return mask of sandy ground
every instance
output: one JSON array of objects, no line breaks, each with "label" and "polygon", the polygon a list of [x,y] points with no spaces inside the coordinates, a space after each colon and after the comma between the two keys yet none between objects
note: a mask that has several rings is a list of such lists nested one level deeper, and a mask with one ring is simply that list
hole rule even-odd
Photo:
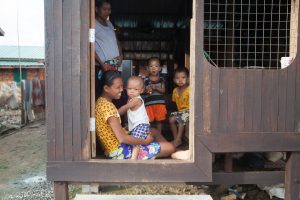
[{"label": "sandy ground", "polygon": [[[20,129],[9,132],[4,135],[0,135],[0,199],[26,199],[34,199],[36,200],[53,199],[53,191],[52,183],[46,181],[46,142],[45,121],[39,121],[30,124]],[[117,186],[100,186],[100,194],[133,194],[137,195],[142,194],[178,194],[176,195],[185,194],[210,194],[214,200],[217,200],[226,193],[229,186],[212,186],[208,187],[204,186],[197,186],[181,184],[176,185],[141,185],[133,186],[129,185]],[[253,185],[249,186],[242,186],[243,190],[247,195],[245,199],[258,200],[268,200],[269,198],[267,194]],[[70,195],[70,199],[75,197],[76,193],[81,193],[81,186],[77,185],[69,187]],[[9,196],[12,194],[16,196]]]},{"label": "sandy ground", "polygon": [[46,153],[46,137],[44,121],[40,121],[31,124],[21,129],[13,131],[4,135],[0,136],[0,153],[1,151],[0,160],[0,196],[4,193],[10,193],[18,191],[26,190],[32,183],[41,181],[45,179]]}]

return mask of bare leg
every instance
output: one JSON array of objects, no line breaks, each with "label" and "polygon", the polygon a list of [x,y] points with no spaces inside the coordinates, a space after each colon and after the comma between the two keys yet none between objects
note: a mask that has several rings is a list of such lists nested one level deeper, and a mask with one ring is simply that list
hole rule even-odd
[{"label": "bare leg", "polygon": [[134,146],[132,151],[132,155],[131,159],[133,160],[137,160],[139,152],[139,150],[140,150],[138,146]]},{"label": "bare leg", "polygon": [[154,136],[155,140],[156,141],[160,143],[161,149],[160,153],[156,156],[159,157],[168,157],[173,153],[175,152],[175,145],[174,147],[173,143],[167,141],[159,132],[157,132],[159,131],[153,128],[151,128],[151,131],[150,129],[152,135]]},{"label": "bare leg", "polygon": [[160,132],[159,134],[159,131],[155,128],[150,128],[151,135],[154,137],[155,141],[160,142],[168,142],[163,136]]},{"label": "bare leg", "polygon": [[159,154],[156,156],[159,158],[165,157],[169,157],[171,154],[175,152],[175,146],[170,142],[159,142],[160,144],[161,149]]},{"label": "bare leg", "polygon": [[177,136],[174,140],[174,144],[176,148],[177,147],[181,145],[182,143],[182,138],[184,130],[185,125],[183,124],[178,124],[178,132]]},{"label": "bare leg", "polygon": [[160,134],[162,133],[162,122],[160,121],[155,122],[157,123],[156,126]]},{"label": "bare leg", "polygon": [[174,140],[176,139],[178,134],[177,129],[176,120],[176,116],[173,116],[169,118],[169,121],[173,137],[173,141]]}]

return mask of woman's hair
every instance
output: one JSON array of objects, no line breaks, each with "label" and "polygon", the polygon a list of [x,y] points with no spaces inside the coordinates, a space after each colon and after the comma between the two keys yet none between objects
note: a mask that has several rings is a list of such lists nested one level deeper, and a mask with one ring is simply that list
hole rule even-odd
[{"label": "woman's hair", "polygon": [[96,96],[97,98],[102,94],[103,90],[103,89],[105,85],[110,87],[111,86],[112,86],[115,79],[120,78],[121,78],[121,75],[118,73],[114,71],[107,71],[103,73],[100,79],[99,81],[98,79],[98,84],[100,87],[99,86],[99,91],[96,91],[97,96]]},{"label": "woman's hair", "polygon": [[102,7],[104,3],[110,4],[111,3],[107,0],[95,0],[95,7],[100,8]]},{"label": "woman's hair", "polygon": [[176,68],[174,72],[174,76],[178,73],[184,73],[188,76],[186,77],[189,77],[189,70],[185,67],[179,67],[177,68]]}]

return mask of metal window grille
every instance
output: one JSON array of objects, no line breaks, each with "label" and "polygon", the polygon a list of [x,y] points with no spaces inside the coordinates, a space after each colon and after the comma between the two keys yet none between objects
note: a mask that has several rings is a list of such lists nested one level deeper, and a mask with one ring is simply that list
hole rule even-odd
[{"label": "metal window grille", "polygon": [[[256,68],[279,69],[281,66],[280,61],[281,57],[288,57],[296,54],[291,52],[290,43],[296,40],[296,34],[289,34],[293,31],[297,33],[296,27],[290,26],[291,14],[291,0],[205,0],[204,3],[204,54],[213,65],[220,67],[243,68]],[[295,38],[291,39],[291,36]]]}]

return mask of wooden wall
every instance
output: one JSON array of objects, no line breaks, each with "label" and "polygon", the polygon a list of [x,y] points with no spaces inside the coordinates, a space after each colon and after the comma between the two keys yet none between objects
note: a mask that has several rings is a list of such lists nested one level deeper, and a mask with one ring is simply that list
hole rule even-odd
[{"label": "wooden wall", "polygon": [[12,69],[1,69],[0,72],[0,82],[9,82],[14,81],[14,73]]},{"label": "wooden wall", "polygon": [[48,152],[48,161],[70,161],[87,160],[90,156],[90,146],[88,130],[89,118],[89,105],[87,100],[89,99],[89,56],[88,51],[89,47],[88,38],[88,15],[89,17],[88,1],[82,0],[46,0],[45,5],[46,45],[46,77],[47,107],[47,112],[46,116],[47,120]]},{"label": "wooden wall", "polygon": [[203,112],[203,131],[207,133],[226,133],[257,132],[296,132],[300,131],[298,126],[299,120],[300,108],[298,102],[300,102],[300,87],[298,83],[300,79],[300,70],[298,66],[298,59],[291,66],[281,70],[241,69],[233,69],[217,68],[210,66],[207,62],[204,66],[204,71],[203,87],[205,92],[203,97],[204,101]]},{"label": "wooden wall", "polygon": [[[221,134],[250,132],[254,133],[267,132],[300,132],[300,106],[296,104],[300,101],[300,83],[299,58],[294,59],[293,65],[283,70],[239,69],[226,69],[212,67],[202,56],[199,60],[192,56],[191,63],[196,67],[190,71],[192,76],[196,76],[195,87],[197,91],[192,88],[195,92],[193,99],[195,100],[194,111],[190,113],[195,116],[191,131],[195,130],[195,134]],[[90,94],[89,83],[90,79],[88,31],[89,25],[89,6],[88,1],[78,0],[49,0],[45,2],[46,20],[46,51],[47,101],[48,161],[67,161],[88,160],[90,156],[90,137],[88,129],[90,111],[89,106]],[[202,22],[196,27],[197,37],[203,38],[203,13],[196,17],[197,23]],[[196,52],[201,52],[204,44],[200,42],[195,45]],[[191,40],[191,47],[195,44]]]}]

